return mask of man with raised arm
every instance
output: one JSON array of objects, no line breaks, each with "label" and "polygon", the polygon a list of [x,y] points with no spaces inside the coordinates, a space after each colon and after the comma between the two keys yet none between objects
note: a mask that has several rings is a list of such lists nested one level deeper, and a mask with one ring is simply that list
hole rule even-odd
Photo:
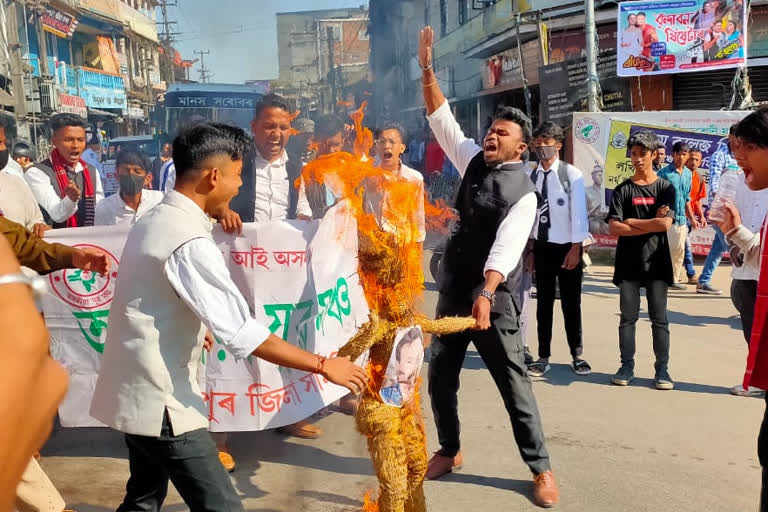
[{"label": "man with raised arm", "polygon": [[437,309],[437,317],[473,315],[477,322],[477,330],[438,338],[432,343],[432,357],[429,367],[429,392],[441,447],[428,464],[427,479],[436,479],[461,466],[457,396],[459,377],[468,344],[473,341],[494,379],[505,403],[522,458],[534,474],[534,501],[538,506],[551,507],[559,502],[559,493],[551,468],[538,409],[525,363],[518,314],[520,307],[514,292],[522,275],[522,257],[537,211],[537,198],[533,184],[527,175],[521,157],[531,136],[531,122],[519,109],[504,107],[499,109],[481,147],[462,133],[439,86],[432,65],[433,29],[427,26],[421,32],[419,59],[423,72],[423,90],[429,124],[442,148],[463,177],[456,203],[460,221],[447,243],[439,279],[440,294]]}]

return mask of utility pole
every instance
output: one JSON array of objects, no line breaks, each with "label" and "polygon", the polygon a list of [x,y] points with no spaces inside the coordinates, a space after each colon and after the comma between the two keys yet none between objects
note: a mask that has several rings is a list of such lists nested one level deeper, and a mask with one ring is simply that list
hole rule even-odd
[{"label": "utility pole", "polygon": [[174,21],[169,21],[168,14],[168,7],[177,5],[175,2],[171,3],[167,0],[158,0],[159,7],[160,5],[162,20],[157,23],[162,25],[162,32],[158,34],[164,50],[163,57],[160,61],[161,80],[165,81],[167,85],[174,83],[175,79],[173,47],[172,49],[173,36],[178,35],[178,32],[171,32],[171,26],[177,23]]},{"label": "utility pole", "polygon": [[204,58],[205,55],[210,55],[210,50],[203,51],[202,50],[198,51],[194,51],[193,53],[200,56],[200,71],[199,69],[200,79],[201,83],[208,83],[212,75],[205,65]]},{"label": "utility pole", "polygon": [[336,70],[334,60],[333,44],[334,40],[333,33],[333,26],[327,26],[327,38],[329,65],[329,76],[331,83],[331,102],[332,106],[331,110],[332,114],[336,112],[336,105],[338,100],[336,78]]},{"label": "utility pole", "polygon": [[594,0],[585,0],[585,25],[587,80],[588,94],[588,111],[593,112],[599,111],[598,87],[597,60],[596,37],[595,12],[595,7]]}]

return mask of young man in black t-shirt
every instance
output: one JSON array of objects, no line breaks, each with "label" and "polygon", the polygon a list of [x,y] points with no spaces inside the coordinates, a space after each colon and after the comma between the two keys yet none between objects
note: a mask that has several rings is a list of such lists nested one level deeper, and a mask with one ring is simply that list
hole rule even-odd
[{"label": "young man in black t-shirt", "polygon": [[668,371],[670,341],[667,314],[667,300],[668,286],[674,282],[672,264],[666,231],[672,225],[674,217],[675,190],[672,184],[658,177],[653,170],[653,162],[657,152],[657,138],[651,131],[641,131],[630,138],[628,145],[635,173],[631,178],[623,182],[614,190],[607,219],[611,234],[619,237],[617,247],[613,282],[619,287],[621,317],[619,329],[619,341],[622,366],[611,381],[616,385],[627,386],[634,377],[635,327],[639,315],[640,297],[640,288],[645,287],[652,327],[653,347],[656,358],[654,383],[656,388],[662,390],[672,389],[674,385]]}]

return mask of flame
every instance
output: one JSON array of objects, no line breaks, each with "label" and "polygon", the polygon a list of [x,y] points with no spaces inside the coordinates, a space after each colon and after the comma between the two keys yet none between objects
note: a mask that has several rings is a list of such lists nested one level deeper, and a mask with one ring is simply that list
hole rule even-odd
[{"label": "flame", "polygon": [[373,146],[374,145],[373,134],[370,129],[364,128],[362,124],[364,117],[364,111],[367,106],[367,101],[363,101],[360,107],[354,112],[350,114],[350,118],[353,120],[356,134],[356,137],[354,143],[354,154],[359,158],[368,157]]},{"label": "flame", "polygon": [[372,494],[369,490],[364,497],[363,512],[379,512],[378,502],[372,499]]},{"label": "flame", "polygon": [[343,152],[320,156],[305,166],[301,177],[305,183],[321,183],[329,187],[336,197],[345,200],[357,219],[359,238],[359,274],[369,307],[384,319],[397,321],[410,318],[423,291],[422,254],[418,243],[419,229],[415,216],[423,207],[430,227],[444,226],[456,216],[444,203],[430,204],[424,197],[418,184],[376,167],[368,156],[373,140],[372,132],[362,125],[367,102],[363,102],[359,109],[351,115],[356,127],[355,155]]},{"label": "flame", "polygon": [[[292,124],[294,120],[298,118],[301,114],[301,110],[299,109],[292,113],[290,113],[290,123]],[[295,128],[291,126],[289,130],[289,136],[299,135],[301,132]]]}]

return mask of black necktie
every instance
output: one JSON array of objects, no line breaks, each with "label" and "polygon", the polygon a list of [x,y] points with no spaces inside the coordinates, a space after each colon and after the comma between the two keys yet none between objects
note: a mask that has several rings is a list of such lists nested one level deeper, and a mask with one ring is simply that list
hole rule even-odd
[{"label": "black necktie", "polygon": [[[540,241],[548,241],[548,237],[551,224],[549,206],[547,178],[549,173],[545,172],[542,172],[543,178],[542,188],[541,190],[542,202],[538,212],[539,223],[537,233],[537,239]],[[538,171],[536,176],[538,179]]]}]

